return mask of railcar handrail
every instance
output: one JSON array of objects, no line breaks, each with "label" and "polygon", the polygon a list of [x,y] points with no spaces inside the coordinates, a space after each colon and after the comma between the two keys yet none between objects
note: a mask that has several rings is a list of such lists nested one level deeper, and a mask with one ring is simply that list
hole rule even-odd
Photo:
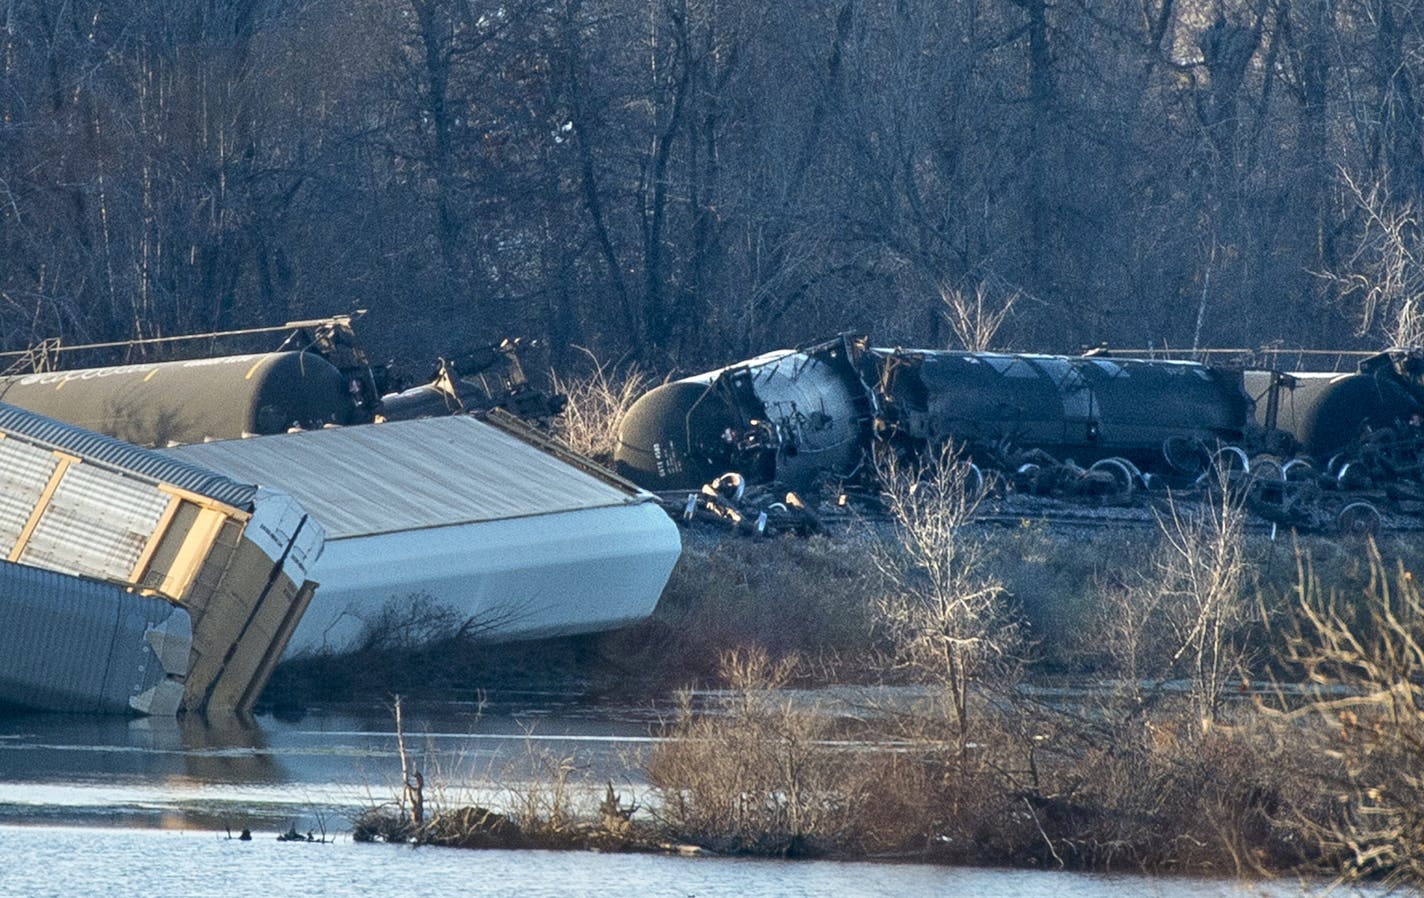
[{"label": "railcar handrail", "polygon": [[1322,359],[1333,360],[1332,370],[1341,370],[1347,362],[1356,362],[1385,353],[1415,351],[1399,347],[1375,350],[1317,349],[1268,347],[1211,348],[1197,349],[1142,348],[1102,346],[1085,348],[1085,353],[1110,358],[1179,359],[1209,363],[1224,358],[1280,369],[1284,360],[1295,359],[1295,367],[1305,366],[1307,361],[1318,365]]},{"label": "railcar handrail", "polygon": [[204,333],[129,339],[81,344],[61,344],[57,338],[48,338],[35,345],[24,349],[0,351],[0,359],[15,358],[23,362],[42,350],[47,355],[76,351],[110,349],[177,343],[188,341],[207,340],[285,332],[329,325],[348,326],[355,319],[365,314],[364,308],[347,315],[339,315],[326,318],[288,322],[282,325],[208,332]]}]

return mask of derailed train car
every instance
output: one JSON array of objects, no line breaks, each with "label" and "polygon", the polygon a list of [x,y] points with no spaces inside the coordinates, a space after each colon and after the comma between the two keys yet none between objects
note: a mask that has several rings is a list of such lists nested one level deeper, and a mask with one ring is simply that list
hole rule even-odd
[{"label": "derailed train car", "polygon": [[0,400],[141,446],[152,447],[284,432],[293,427],[309,428],[357,422],[359,413],[342,372],[318,353],[301,351],[279,352],[36,373],[0,378]]},{"label": "derailed train car", "polygon": [[1151,469],[1171,441],[1240,443],[1250,425],[1251,400],[1238,377],[1192,362],[872,348],[860,339],[842,338],[804,350],[779,352],[658,387],[634,403],[621,426],[615,460],[620,473],[648,489],[665,490],[696,488],[727,471],[803,489],[820,476],[847,478],[859,473],[867,448],[876,440],[919,446],[944,445],[1033,447],[1084,463],[1110,457],[1126,458]]},{"label": "derailed train car", "polygon": [[779,350],[736,365],[661,385],[637,400],[621,424],[615,456],[616,472],[648,490],[695,489],[727,471],[739,471],[756,480],[802,485],[825,473],[848,478],[858,469],[879,406],[860,376],[857,361],[862,348],[846,339],[800,351]]},{"label": "derailed train car", "polygon": [[250,711],[317,587],[308,573],[325,545],[322,530],[289,495],[234,480],[91,431],[0,403],[0,555],[10,566],[0,570],[0,704],[52,710],[154,713]]},{"label": "derailed train car", "polygon": [[[287,337],[276,351],[56,370],[49,358],[28,353],[4,353],[19,358],[0,379],[0,401],[143,447],[151,448],[369,422],[376,416],[387,374],[382,366],[371,366],[354,333],[353,322],[363,312],[326,318],[291,322],[276,328],[157,339],[149,342],[179,343],[285,332]],[[94,346],[67,346],[60,349],[81,352],[116,347],[113,343]],[[18,370],[28,363],[33,370]]]},{"label": "derailed train car", "polygon": [[729,471],[758,482],[804,490],[819,478],[846,480],[863,473],[868,450],[879,442],[915,452],[951,442],[967,449],[977,461],[1016,468],[1026,452],[1084,465],[1105,462],[1122,470],[1192,478],[1225,446],[1247,465],[1250,454],[1271,453],[1278,459],[1299,456],[1333,476],[1353,463],[1356,478],[1367,469],[1377,478],[1397,476],[1410,462],[1417,477],[1423,443],[1419,422],[1424,419],[1424,366],[1415,354],[1379,354],[1348,374],[1316,375],[1151,359],[874,348],[865,339],[843,337],[802,350],[777,352],[660,386],[638,400],[622,422],[615,459],[618,472],[647,489],[662,491],[696,489]]},{"label": "derailed train car", "polygon": [[[135,588],[166,589],[166,599],[183,599],[182,583],[154,572],[208,549],[201,536],[230,538],[230,528],[213,523],[213,515],[253,521],[254,534],[280,531],[270,513],[280,496],[301,495],[313,504],[309,530],[321,534],[321,552],[306,552],[300,593],[280,608],[266,599],[277,579],[222,581],[224,601],[190,601],[193,664],[178,685],[163,681],[168,704],[199,711],[249,709],[282,654],[338,652],[358,648],[367,632],[398,616],[444,615],[487,641],[503,641],[595,632],[631,625],[651,614],[681,549],[677,528],[649,494],[570,452],[513,416],[548,417],[559,403],[527,383],[517,359],[518,344],[510,341],[442,363],[430,385],[381,395],[384,382],[349,341],[349,320],[307,322],[327,331],[294,351],[41,374],[0,381],[0,392],[17,401],[162,451],[155,452],[52,421],[51,427],[165,471],[202,472],[247,505],[189,514],[185,505],[167,514],[152,496],[144,507],[168,530],[200,524],[202,533],[174,549],[176,537],[143,541],[135,524],[133,554],[152,542],[153,552],[85,573],[136,580]],[[0,701],[57,708],[124,710],[128,686],[13,659],[0,667]],[[125,669],[145,667],[147,644],[120,633],[104,644],[105,608],[80,619],[65,618],[66,592],[46,581],[26,596],[0,595],[0,614],[47,621],[44,658],[69,657],[51,647],[89,635],[88,643],[122,653]],[[46,515],[65,515],[76,538],[51,555],[74,556],[93,530],[111,516],[107,492],[76,487],[70,504],[51,502],[46,458],[22,466],[0,450],[0,486],[11,483],[12,466]],[[11,527],[25,542],[10,559],[25,561],[53,540],[33,539],[23,524],[37,513],[21,506]],[[0,426],[0,449],[15,442]],[[260,612],[233,618],[256,601]],[[18,418],[45,420],[14,407]],[[141,699],[145,712],[158,703]]]},{"label": "derailed train car", "polygon": [[561,401],[530,386],[519,361],[520,342],[508,340],[439,362],[428,383],[405,389],[393,385],[385,366],[371,364],[353,330],[353,316],[345,315],[256,329],[250,333],[289,332],[278,351],[74,369],[33,371],[0,375],[0,401],[151,449],[339,426],[502,408],[527,419],[557,414]]},{"label": "derailed train car", "polygon": [[972,447],[1031,447],[1085,464],[1108,458],[1123,458],[1148,471],[1163,463],[1192,464],[1173,447],[1241,442],[1246,435],[1251,404],[1237,376],[1192,362],[1017,354],[871,349],[862,356],[863,364],[879,376],[874,386],[883,410],[875,425],[881,434],[937,446],[950,441]]},{"label": "derailed train car", "polygon": [[1248,370],[1242,374],[1247,391],[1255,398],[1255,421],[1260,428],[1280,430],[1290,436],[1298,453],[1330,467],[1340,467],[1354,450],[1365,444],[1389,444],[1397,450],[1415,451],[1421,435],[1420,425],[1424,420],[1424,359],[1417,352],[1380,353],[1363,360],[1355,371],[1327,373]]}]

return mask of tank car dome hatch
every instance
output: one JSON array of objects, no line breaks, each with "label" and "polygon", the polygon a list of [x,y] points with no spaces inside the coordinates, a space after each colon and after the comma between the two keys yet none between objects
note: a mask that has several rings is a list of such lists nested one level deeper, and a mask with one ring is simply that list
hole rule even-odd
[{"label": "tank car dome hatch", "polygon": [[0,398],[5,402],[138,445],[153,447],[283,432],[295,425],[305,428],[351,423],[354,407],[347,383],[340,370],[318,355],[307,352],[270,353],[39,373],[0,379]]},{"label": "tank car dome hatch", "polygon": [[709,379],[698,378],[667,383],[649,391],[632,405],[620,426],[614,460],[616,473],[646,488],[654,490],[696,489],[732,468],[734,448],[730,438],[738,426],[737,416]]}]

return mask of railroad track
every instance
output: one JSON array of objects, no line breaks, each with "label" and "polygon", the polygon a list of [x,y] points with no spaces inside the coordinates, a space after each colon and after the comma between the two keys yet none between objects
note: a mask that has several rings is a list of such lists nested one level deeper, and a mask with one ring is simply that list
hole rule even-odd
[{"label": "railroad track", "polygon": [[[878,499],[869,494],[791,505],[764,491],[735,498],[704,492],[675,491],[656,494],[661,505],[672,516],[685,524],[727,528],[751,536],[848,530],[866,523],[886,527],[893,523],[891,516],[878,508]],[[987,499],[973,522],[983,526],[1016,527],[1029,523],[1058,529],[1105,530],[1129,528],[1155,531],[1159,526],[1159,514],[1167,511],[1172,501],[1193,506],[1208,497],[1201,491],[1141,494],[1132,504],[1116,505],[1022,496]],[[1248,510],[1244,524],[1245,531],[1274,537],[1297,533],[1364,536],[1424,531],[1424,517],[1397,511],[1383,495],[1341,493],[1330,496],[1332,509],[1318,512],[1310,522],[1274,521]]]}]

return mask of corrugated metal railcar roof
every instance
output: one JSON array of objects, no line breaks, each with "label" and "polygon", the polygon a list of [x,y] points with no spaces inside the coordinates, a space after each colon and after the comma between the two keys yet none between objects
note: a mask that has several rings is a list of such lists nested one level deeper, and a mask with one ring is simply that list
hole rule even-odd
[{"label": "corrugated metal railcar roof", "polygon": [[161,627],[186,638],[189,632],[188,612],[161,599],[128,593],[120,586],[0,561],[0,699],[2,703],[56,711],[117,713],[131,711],[129,700],[165,681],[166,673],[146,636],[150,630]]},{"label": "corrugated metal railcar roof", "polygon": [[637,503],[648,497],[610,485],[487,423],[468,416],[450,416],[188,445],[161,452],[288,493],[322,524],[328,540]]},{"label": "corrugated metal railcar roof", "polygon": [[238,482],[214,472],[174,458],[0,402],[0,432],[66,452],[90,462],[96,462],[110,468],[181,488],[238,508],[249,509],[258,490],[255,486]]}]

